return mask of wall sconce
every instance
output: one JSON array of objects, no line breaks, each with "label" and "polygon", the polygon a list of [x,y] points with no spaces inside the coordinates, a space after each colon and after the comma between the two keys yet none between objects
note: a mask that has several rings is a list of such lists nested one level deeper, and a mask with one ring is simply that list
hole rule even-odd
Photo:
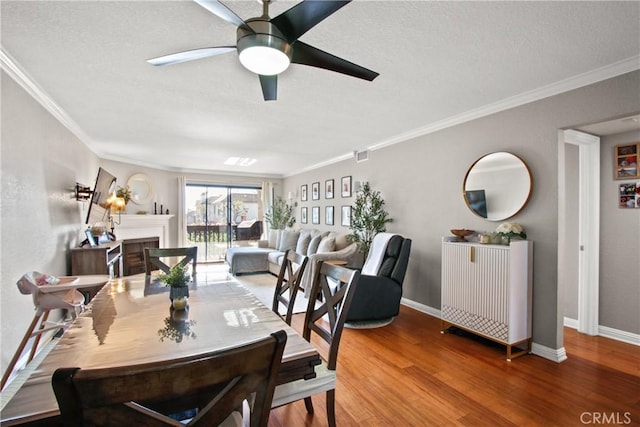
[{"label": "wall sconce", "polygon": [[92,196],[93,192],[88,186],[85,186],[79,183],[76,183],[75,190],[76,201],[86,201]]},{"label": "wall sconce", "polygon": [[288,199],[289,204],[293,204],[294,207],[297,207],[297,192],[294,192],[296,193],[290,191],[289,193],[288,191],[287,201]]}]

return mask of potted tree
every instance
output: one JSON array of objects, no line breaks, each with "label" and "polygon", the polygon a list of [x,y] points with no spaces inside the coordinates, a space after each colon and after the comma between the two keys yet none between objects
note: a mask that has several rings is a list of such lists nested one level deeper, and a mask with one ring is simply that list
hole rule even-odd
[{"label": "potted tree", "polygon": [[294,214],[294,206],[287,204],[281,197],[277,197],[270,209],[265,214],[265,219],[271,230],[283,230],[287,227],[292,227],[296,221]]},{"label": "potted tree", "polygon": [[384,208],[385,202],[378,191],[372,190],[369,183],[365,182],[356,197],[355,203],[352,208],[351,221],[351,227],[352,233],[348,236],[350,240],[359,244],[359,248],[365,257],[368,253],[374,236],[378,233],[386,231],[386,224],[393,221],[389,214]]},{"label": "potted tree", "polygon": [[187,267],[178,263],[170,269],[168,273],[162,273],[158,274],[158,279],[165,283],[165,285],[170,287],[170,298],[173,308],[178,309],[184,309],[188,303],[186,299],[189,295],[189,289],[187,284],[190,280],[190,275],[188,274]]}]

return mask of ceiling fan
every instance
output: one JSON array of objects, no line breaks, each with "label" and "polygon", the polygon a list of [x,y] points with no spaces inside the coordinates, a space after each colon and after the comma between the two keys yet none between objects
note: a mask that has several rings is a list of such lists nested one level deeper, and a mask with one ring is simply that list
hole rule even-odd
[{"label": "ceiling fan", "polygon": [[237,51],[242,65],[259,76],[265,102],[277,99],[277,75],[286,70],[291,63],[316,67],[371,81],[380,74],[330,54],[298,40],[305,33],[326,18],[351,1],[315,0],[304,0],[271,20],[268,14],[269,3],[274,0],[261,0],[263,4],[263,15],[244,21],[230,9],[218,0],[193,0],[198,4],[225,21],[237,26],[237,46],[224,46],[200,48],[171,54],[147,60],[151,64],[157,66],[175,64]]}]

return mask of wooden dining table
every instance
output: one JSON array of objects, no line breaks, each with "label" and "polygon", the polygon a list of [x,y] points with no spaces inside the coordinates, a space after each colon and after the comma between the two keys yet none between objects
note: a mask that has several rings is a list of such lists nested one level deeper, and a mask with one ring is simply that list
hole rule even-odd
[{"label": "wooden dining table", "polygon": [[52,373],[59,367],[101,368],[160,361],[236,347],[265,337],[277,330],[285,330],[288,337],[278,378],[278,384],[315,377],[315,366],[322,362],[315,348],[239,283],[230,277],[223,280],[207,277],[200,277],[189,285],[188,310],[173,310],[170,305],[168,288],[155,280],[147,278],[143,274],[110,280],[96,295],[86,309],[73,323],[2,410],[0,420],[1,426],[24,425],[59,425],[59,410],[51,384]]}]

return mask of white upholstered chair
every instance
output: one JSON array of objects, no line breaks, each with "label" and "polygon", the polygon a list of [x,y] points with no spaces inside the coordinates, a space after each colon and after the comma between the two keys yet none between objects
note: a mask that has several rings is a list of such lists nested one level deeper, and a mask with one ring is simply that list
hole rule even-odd
[{"label": "white upholstered chair", "polygon": [[308,380],[300,380],[276,386],[272,406],[273,408],[291,403],[298,400],[304,399],[307,412],[313,413],[311,396],[320,393],[326,392],[326,404],[328,423],[331,427],[336,426],[335,413],[335,392],[338,351],[345,320],[358,280],[360,272],[346,268],[321,262],[316,269],[303,328],[303,335],[305,339],[311,342],[311,334],[315,333],[329,344],[328,358],[315,368],[316,377]]}]

